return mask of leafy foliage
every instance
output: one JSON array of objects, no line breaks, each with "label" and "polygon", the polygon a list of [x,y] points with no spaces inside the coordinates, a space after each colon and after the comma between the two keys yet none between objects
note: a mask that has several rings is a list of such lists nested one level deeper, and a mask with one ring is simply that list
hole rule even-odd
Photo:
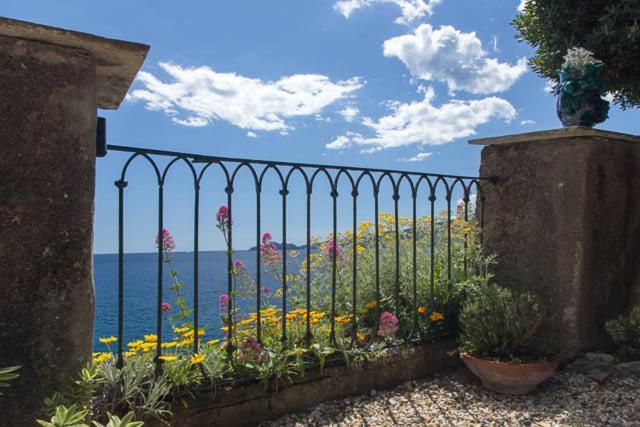
[{"label": "leafy foliage", "polygon": [[133,413],[127,413],[122,419],[115,415],[109,414],[108,415],[109,422],[105,425],[101,424],[97,421],[93,421],[94,427],[139,427],[143,426],[144,422],[134,421]]},{"label": "leafy foliage", "polygon": [[543,310],[539,298],[527,292],[509,289],[495,284],[485,283],[480,285],[468,287],[467,296],[463,304],[459,319],[460,325],[460,344],[462,350],[477,357],[486,358],[492,358],[508,361],[523,359],[536,359],[544,356],[544,349],[530,346],[532,338],[540,325],[543,318]]},{"label": "leafy foliage", "polygon": [[[0,368],[0,388],[6,388],[10,386],[9,381],[10,381],[20,376],[15,372],[21,368],[20,366],[11,366],[13,367]],[[0,397],[2,394],[0,391]]]},{"label": "leafy foliage", "polygon": [[[45,400],[45,407],[51,415],[51,421],[37,420],[43,426],[88,426],[83,422],[92,420],[95,426],[102,426],[98,421],[107,421],[106,427],[135,427],[143,424],[136,423],[134,419],[149,416],[162,417],[170,414],[166,400],[170,389],[165,376],[155,377],[152,365],[136,364],[129,364],[120,369],[116,368],[111,355],[107,363],[97,363],[83,369],[78,378],[64,391],[54,393],[52,397]],[[111,413],[123,413],[126,415],[121,419]]]},{"label": "leafy foliage", "polygon": [[[55,408],[55,412],[49,421],[41,420],[37,420],[38,424],[45,427],[90,427],[85,422],[89,412],[87,409],[82,409],[72,405],[68,407],[61,405]],[[96,421],[92,422],[93,426],[98,427],[141,427],[145,423],[134,420],[134,414],[130,412],[121,418],[115,415],[107,414],[108,421],[106,425]]]},{"label": "leafy foliage", "polygon": [[618,356],[623,360],[640,359],[640,306],[633,308],[628,316],[620,316],[614,319],[608,321],[605,325],[605,330],[614,343],[618,345]]},{"label": "leafy foliage", "polygon": [[569,48],[580,47],[587,49],[604,63],[603,81],[604,91],[612,94],[615,102],[623,108],[640,106],[640,17],[640,2],[633,0],[533,0],[526,3],[524,13],[517,16],[513,22],[518,32],[517,38],[521,41],[526,41],[537,50],[530,62],[533,69],[540,75],[558,82],[558,74],[563,62],[563,57]]},{"label": "leafy foliage", "polygon": [[45,427],[89,427],[84,421],[88,414],[88,410],[79,408],[74,405],[68,407],[61,405],[55,408],[55,412],[49,421],[37,420],[38,424]]}]

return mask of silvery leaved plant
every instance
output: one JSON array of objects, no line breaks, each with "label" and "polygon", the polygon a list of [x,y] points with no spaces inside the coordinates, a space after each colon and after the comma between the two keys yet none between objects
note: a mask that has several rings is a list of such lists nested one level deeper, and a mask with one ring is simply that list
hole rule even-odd
[{"label": "silvery leaved plant", "polygon": [[567,71],[575,78],[580,78],[584,77],[588,64],[601,64],[602,62],[594,57],[592,52],[586,49],[579,47],[569,48],[564,58],[563,69]]}]

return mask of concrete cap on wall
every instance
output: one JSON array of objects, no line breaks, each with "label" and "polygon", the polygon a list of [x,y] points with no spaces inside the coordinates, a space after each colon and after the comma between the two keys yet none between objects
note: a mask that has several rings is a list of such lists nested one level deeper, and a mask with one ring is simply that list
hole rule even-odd
[{"label": "concrete cap on wall", "polygon": [[0,17],[0,36],[39,42],[83,50],[95,60],[97,105],[100,109],[117,109],[124,98],[136,75],[143,63],[149,49],[149,45],[106,38],[90,34],[17,20]]},{"label": "concrete cap on wall", "polygon": [[595,137],[623,142],[640,143],[640,136],[585,127],[569,127],[564,128],[502,136],[485,138],[470,140],[468,144],[477,145],[502,145],[515,143],[532,142],[538,142],[556,139],[591,138]]}]

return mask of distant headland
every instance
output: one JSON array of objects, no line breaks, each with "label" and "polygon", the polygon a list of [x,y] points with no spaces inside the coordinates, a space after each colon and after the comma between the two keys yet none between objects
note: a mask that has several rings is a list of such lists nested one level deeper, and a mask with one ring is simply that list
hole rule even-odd
[{"label": "distant headland", "polygon": [[[301,250],[306,249],[306,245],[298,245],[290,243],[286,243],[286,250]],[[282,243],[277,242],[273,242],[274,246],[275,245],[276,249],[280,250],[284,249]],[[257,250],[257,246],[253,246],[248,249],[249,251],[253,251]]]}]

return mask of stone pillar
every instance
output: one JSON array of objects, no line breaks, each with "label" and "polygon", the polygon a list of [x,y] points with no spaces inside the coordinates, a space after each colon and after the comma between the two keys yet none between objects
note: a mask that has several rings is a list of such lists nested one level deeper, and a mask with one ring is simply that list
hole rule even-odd
[{"label": "stone pillar", "polygon": [[607,345],[603,327],[605,321],[624,312],[640,288],[640,137],[586,128],[562,129],[470,141],[470,143],[484,145],[480,170],[481,176],[496,176],[500,181],[484,186],[486,200],[484,241],[487,252],[497,254],[496,282],[533,291],[549,302],[546,329],[556,326],[565,355]]},{"label": "stone pillar", "polygon": [[146,54],[149,47],[7,19],[0,18],[0,275],[0,366],[21,365],[20,375],[0,399],[0,426],[32,426],[36,416],[40,416],[44,398],[66,386],[91,358],[94,306],[94,297],[92,264],[96,123],[97,107],[115,109],[123,98]]}]

